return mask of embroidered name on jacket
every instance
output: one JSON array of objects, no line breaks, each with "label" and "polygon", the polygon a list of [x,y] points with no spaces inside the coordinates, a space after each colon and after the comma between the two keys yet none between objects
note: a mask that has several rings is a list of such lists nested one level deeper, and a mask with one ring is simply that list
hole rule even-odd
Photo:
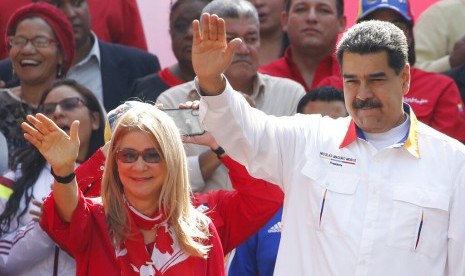
[{"label": "embroidered name on jacket", "polygon": [[421,105],[429,103],[427,99],[420,99],[413,97],[404,97],[404,102],[411,104],[416,104]]},{"label": "embroidered name on jacket", "polygon": [[320,157],[328,162],[332,165],[342,167],[345,165],[355,165],[356,163],[356,158],[353,158],[345,156],[335,154],[324,152],[320,152]]}]

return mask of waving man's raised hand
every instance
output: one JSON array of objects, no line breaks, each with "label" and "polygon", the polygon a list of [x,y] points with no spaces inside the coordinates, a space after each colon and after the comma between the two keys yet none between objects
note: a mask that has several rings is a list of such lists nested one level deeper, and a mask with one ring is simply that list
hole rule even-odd
[{"label": "waving man's raised hand", "polygon": [[201,18],[202,26],[198,20],[193,20],[193,33],[192,60],[194,70],[199,80],[199,83],[203,91],[208,95],[218,95],[224,88],[225,84],[223,80],[222,73],[227,69],[231,62],[234,54],[234,49],[242,43],[240,39],[236,38],[228,42],[226,36],[225,21],[214,14],[204,13]]}]

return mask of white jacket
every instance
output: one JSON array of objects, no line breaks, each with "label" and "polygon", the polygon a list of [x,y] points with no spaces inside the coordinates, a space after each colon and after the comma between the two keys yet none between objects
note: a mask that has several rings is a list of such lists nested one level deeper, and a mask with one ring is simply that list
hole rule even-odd
[{"label": "white jacket", "polygon": [[317,115],[296,115],[292,117],[272,117],[250,107],[227,83],[226,89],[221,95],[202,97],[200,107],[200,119],[217,141],[233,159],[246,166],[251,175],[280,185],[285,194],[281,240],[274,275],[317,275],[410,276],[414,275],[447,276],[465,275],[465,167],[465,147],[459,142],[419,122],[406,105],[406,110],[410,116],[409,136],[405,140],[378,151],[361,136],[350,117],[335,120]]}]

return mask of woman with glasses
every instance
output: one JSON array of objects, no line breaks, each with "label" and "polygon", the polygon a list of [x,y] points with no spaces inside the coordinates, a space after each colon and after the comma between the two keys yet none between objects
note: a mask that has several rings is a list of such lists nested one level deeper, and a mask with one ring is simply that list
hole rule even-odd
[{"label": "woman with glasses", "polygon": [[[64,275],[75,275],[75,262],[67,253],[55,247],[54,243],[36,222],[41,213],[42,201],[50,192],[53,181],[50,165],[35,147],[30,144],[17,153],[12,170],[5,173],[1,179],[0,190],[4,193],[0,198],[0,275]],[[56,80],[50,88],[45,91],[40,102],[39,111],[49,118],[64,132],[69,133],[72,122],[76,120],[80,121],[79,128],[79,136],[80,144],[76,158],[77,164],[84,162],[98,149],[104,144],[104,138],[105,114],[99,102],[92,92],[75,81],[68,79]]]},{"label": "woman with glasses", "polygon": [[74,165],[79,146],[78,131],[79,124],[75,121],[71,126],[69,136],[48,118],[39,113],[35,116],[28,116],[28,123],[22,123],[26,139],[38,148],[51,165],[55,180],[52,194],[45,200],[41,225],[57,243],[63,246],[75,257],[78,275],[224,275],[223,251],[215,228],[208,218],[193,207],[189,199],[190,193],[186,157],[179,131],[171,118],[163,112],[148,104],[142,104],[136,108],[129,110],[119,119],[112,136],[102,182],[101,199],[91,199],[83,197],[75,178]]},{"label": "woman with glasses", "polygon": [[26,145],[20,126],[20,122],[24,121],[27,114],[34,114],[37,110],[43,92],[58,78],[65,76],[73,61],[74,53],[74,38],[73,29],[69,21],[60,11],[50,4],[40,2],[27,5],[17,10],[10,19],[6,27],[6,41],[13,67],[13,73],[19,81],[19,86],[9,89],[0,90],[0,131],[5,137],[7,142],[9,158],[8,162],[11,169],[14,153]]}]

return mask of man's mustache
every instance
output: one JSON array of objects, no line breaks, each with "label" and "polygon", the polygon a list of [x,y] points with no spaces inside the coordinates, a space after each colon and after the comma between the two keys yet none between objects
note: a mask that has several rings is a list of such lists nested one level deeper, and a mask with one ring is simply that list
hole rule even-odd
[{"label": "man's mustache", "polygon": [[381,103],[376,100],[372,99],[363,100],[357,99],[355,99],[352,104],[352,107],[355,109],[374,108],[378,108],[382,106]]}]

